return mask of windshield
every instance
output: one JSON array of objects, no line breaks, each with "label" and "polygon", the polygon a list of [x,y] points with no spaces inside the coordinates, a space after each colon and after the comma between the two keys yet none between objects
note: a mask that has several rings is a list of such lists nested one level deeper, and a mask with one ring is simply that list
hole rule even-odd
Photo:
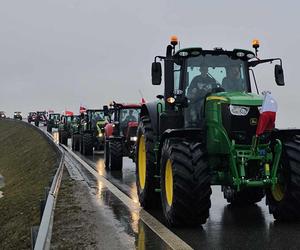
[{"label": "windshield", "polygon": [[[202,126],[203,119],[200,118],[204,113],[204,101],[206,96],[214,91],[223,92],[247,92],[251,90],[247,79],[248,79],[246,62],[240,59],[233,59],[227,55],[214,55],[208,54],[199,56],[186,58],[184,80],[181,87],[184,91],[189,103],[189,106],[186,110],[186,127],[195,127]],[[175,90],[177,84],[175,82]]]},{"label": "windshield", "polygon": [[245,62],[240,59],[233,59],[227,55],[220,55],[216,56],[207,54],[209,55],[188,58],[186,62],[186,79],[185,88],[187,93],[190,88],[194,87],[211,89],[215,87],[219,87],[223,88],[225,92],[242,91],[249,91],[248,85],[246,79],[246,69]]},{"label": "windshield", "polygon": [[120,122],[126,126],[127,126],[129,122],[138,122],[139,118],[140,109],[135,109],[131,108],[133,109],[121,109],[120,112]]},{"label": "windshield", "polygon": [[58,114],[50,114],[49,119],[54,120],[59,120],[60,119],[60,115]]},{"label": "windshield", "polygon": [[92,121],[97,122],[97,121],[101,121],[105,120],[104,112],[102,111],[93,111],[89,113],[89,117]]}]

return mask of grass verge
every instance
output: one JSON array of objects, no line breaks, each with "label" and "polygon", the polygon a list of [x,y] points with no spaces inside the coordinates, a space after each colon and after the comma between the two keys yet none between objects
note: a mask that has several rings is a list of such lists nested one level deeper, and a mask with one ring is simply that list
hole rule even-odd
[{"label": "grass verge", "polygon": [[0,200],[0,249],[30,249],[31,245],[30,237],[31,235],[31,226],[40,224],[40,200],[43,199],[46,187],[50,185],[52,177],[55,173],[58,162],[59,154],[45,137],[33,128],[22,122],[7,120],[0,120],[0,174],[4,176],[5,180],[5,187],[1,189],[4,196]]}]

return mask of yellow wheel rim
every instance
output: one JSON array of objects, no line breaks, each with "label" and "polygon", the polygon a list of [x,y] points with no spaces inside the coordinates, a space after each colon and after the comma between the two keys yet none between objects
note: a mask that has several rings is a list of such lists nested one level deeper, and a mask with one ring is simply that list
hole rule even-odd
[{"label": "yellow wheel rim", "polygon": [[172,164],[170,159],[168,159],[166,164],[165,171],[165,189],[167,201],[168,205],[171,206],[173,201],[173,181]]},{"label": "yellow wheel rim", "polygon": [[272,194],[274,199],[277,201],[281,201],[283,199],[284,195],[284,193],[282,185],[278,184],[276,184],[274,188],[274,190],[272,190]]},{"label": "yellow wheel rim", "polygon": [[139,182],[141,189],[144,189],[145,185],[146,177],[146,151],[144,135],[142,135],[139,140],[138,155],[138,168],[139,178]]}]

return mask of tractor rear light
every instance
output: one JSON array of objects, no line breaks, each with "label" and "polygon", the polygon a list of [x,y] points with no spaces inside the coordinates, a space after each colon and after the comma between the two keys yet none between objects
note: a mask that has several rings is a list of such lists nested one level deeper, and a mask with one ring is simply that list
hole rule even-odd
[{"label": "tractor rear light", "polygon": [[230,111],[232,115],[241,116],[245,116],[249,113],[250,107],[242,106],[231,105],[229,106],[230,110]]}]

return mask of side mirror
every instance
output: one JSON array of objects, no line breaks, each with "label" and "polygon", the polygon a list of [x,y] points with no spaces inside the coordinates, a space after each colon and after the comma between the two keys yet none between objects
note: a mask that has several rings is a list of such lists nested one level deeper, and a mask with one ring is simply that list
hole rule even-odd
[{"label": "side mirror", "polygon": [[107,105],[104,105],[103,108],[104,114],[105,116],[109,116],[109,110]]},{"label": "side mirror", "polygon": [[274,71],[275,75],[275,80],[278,86],[283,86],[285,85],[284,78],[284,74],[283,69],[281,65],[275,65]]},{"label": "side mirror", "polygon": [[160,85],[161,83],[162,72],[161,63],[159,62],[153,62],[152,65],[152,73],[151,71],[152,79],[152,84],[155,85]]}]

